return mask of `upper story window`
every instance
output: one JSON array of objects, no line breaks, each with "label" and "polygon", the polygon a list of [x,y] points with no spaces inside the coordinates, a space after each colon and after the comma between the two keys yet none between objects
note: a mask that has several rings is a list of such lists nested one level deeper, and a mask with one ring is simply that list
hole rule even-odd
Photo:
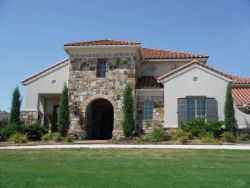
[{"label": "upper story window", "polygon": [[144,118],[145,120],[149,120],[153,119],[153,101],[151,100],[147,100],[149,101],[145,101],[144,104]]},{"label": "upper story window", "polygon": [[106,60],[98,60],[98,62],[96,76],[100,78],[105,78],[106,76]]},{"label": "upper story window", "polygon": [[188,97],[187,102],[187,118],[188,120],[193,119],[200,117],[205,117],[206,115],[206,103],[205,98],[191,98],[189,99]]}]

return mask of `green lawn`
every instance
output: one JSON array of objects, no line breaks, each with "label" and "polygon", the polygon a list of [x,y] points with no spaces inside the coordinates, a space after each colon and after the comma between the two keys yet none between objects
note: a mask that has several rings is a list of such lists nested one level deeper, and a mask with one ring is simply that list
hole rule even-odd
[{"label": "green lawn", "polygon": [[167,188],[180,187],[198,187],[202,188],[209,187],[250,187],[250,151],[208,150],[183,150],[161,149],[42,149],[40,150],[10,150],[0,151],[0,188],[11,187],[25,188],[32,187],[93,187],[108,188],[113,187],[117,188],[126,187],[163,187]]}]

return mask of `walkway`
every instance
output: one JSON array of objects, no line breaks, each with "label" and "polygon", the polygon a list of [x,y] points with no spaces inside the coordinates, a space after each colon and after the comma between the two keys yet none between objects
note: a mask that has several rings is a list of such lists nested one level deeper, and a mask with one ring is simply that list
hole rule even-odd
[{"label": "walkway", "polygon": [[63,144],[59,144],[57,145],[44,145],[24,146],[4,146],[0,147],[0,150],[13,149],[54,149],[73,148],[99,148],[97,149],[104,148],[110,148],[129,149],[217,149],[236,150],[250,150],[250,145],[130,145],[110,144],[67,144],[61,145]]}]

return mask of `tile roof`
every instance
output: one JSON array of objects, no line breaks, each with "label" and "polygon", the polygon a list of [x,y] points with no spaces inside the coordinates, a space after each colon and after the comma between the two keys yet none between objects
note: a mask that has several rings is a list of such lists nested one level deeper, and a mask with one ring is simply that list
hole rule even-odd
[{"label": "tile roof", "polygon": [[246,78],[234,75],[229,75],[232,77],[233,83],[234,84],[250,84],[250,78]]},{"label": "tile roof", "polygon": [[158,76],[158,80],[162,80],[162,79],[170,76],[190,66],[196,64],[203,67],[208,69],[214,72],[230,79],[231,79],[233,78],[229,75],[222,72],[207,65],[198,61],[193,61],[191,62],[186,64],[172,71],[171,71],[168,73],[159,77]]},{"label": "tile roof", "polygon": [[157,82],[157,78],[153,76],[143,76],[137,79],[136,88],[139,89],[156,89],[163,88],[163,85],[162,84]]},{"label": "tile roof", "polygon": [[210,56],[202,54],[200,55],[189,53],[180,52],[165,50],[150,48],[142,48],[142,52],[143,52],[144,59],[171,59],[188,58],[207,58]]},{"label": "tile roof", "polygon": [[234,87],[236,88],[232,88],[232,95],[234,100],[234,104],[238,106],[240,106],[245,105],[250,103],[250,87]]},{"label": "tile roof", "polygon": [[104,39],[104,40],[88,41],[83,42],[67,43],[62,46],[89,46],[102,45],[100,46],[105,45],[140,45],[140,42],[134,41],[122,40],[118,40]]}]

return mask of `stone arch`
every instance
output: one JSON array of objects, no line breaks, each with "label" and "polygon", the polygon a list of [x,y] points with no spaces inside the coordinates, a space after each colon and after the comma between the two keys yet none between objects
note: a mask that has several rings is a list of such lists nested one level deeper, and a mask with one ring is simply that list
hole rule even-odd
[{"label": "stone arch", "polygon": [[106,99],[102,98],[97,98],[97,99],[90,101],[86,107],[85,118],[86,130],[87,135],[87,139],[94,140],[102,140],[111,139],[114,127],[114,109],[112,103]]},{"label": "stone arch", "polygon": [[86,110],[88,105],[90,104],[95,100],[101,99],[105,99],[111,103],[113,107],[114,111],[114,116],[116,111],[117,113],[118,108],[117,110],[117,104],[109,97],[105,95],[99,94],[100,95],[91,96],[86,100],[84,102],[82,107],[82,111],[85,115]]}]

